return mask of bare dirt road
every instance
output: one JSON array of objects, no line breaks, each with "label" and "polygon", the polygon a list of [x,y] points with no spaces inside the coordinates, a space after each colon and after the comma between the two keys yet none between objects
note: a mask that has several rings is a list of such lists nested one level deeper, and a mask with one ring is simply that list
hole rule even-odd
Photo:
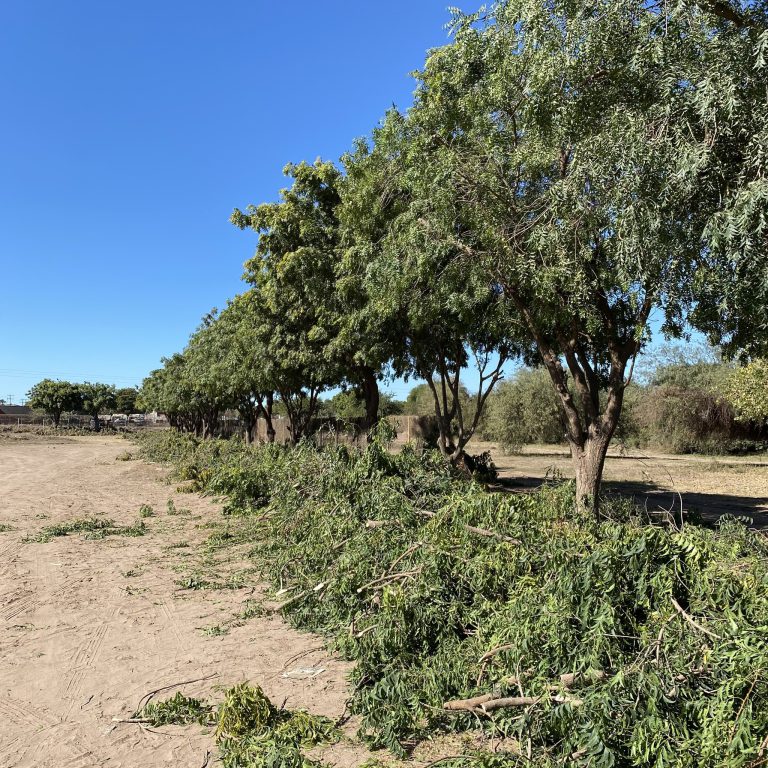
[{"label": "bare dirt road", "polygon": [[[52,439],[10,437],[0,440],[0,526],[10,528],[0,533],[0,767],[63,768],[184,766],[194,768],[213,763],[211,734],[199,727],[151,729],[139,725],[113,722],[113,718],[129,718],[143,695],[161,687],[199,679],[180,688],[186,694],[221,699],[215,685],[228,687],[243,680],[259,684],[276,703],[334,717],[341,716],[348,694],[345,665],[327,655],[317,637],[296,633],[278,618],[255,618],[219,637],[203,631],[233,618],[253,591],[246,562],[229,562],[221,567],[232,572],[240,567],[239,588],[216,590],[182,588],[195,547],[223,523],[219,507],[210,500],[180,493],[164,482],[164,469],[137,461],[115,460],[133,446],[117,437]],[[45,542],[28,541],[47,526],[80,518],[109,518],[124,526],[136,523],[141,505],[150,505],[155,513],[143,519],[148,533],[140,537],[116,536],[93,541],[74,533]],[[333,763],[357,766],[366,755],[357,746],[343,745],[333,748]],[[312,680],[283,678],[284,671],[307,666],[326,669]],[[183,514],[167,514],[169,498]]]}]

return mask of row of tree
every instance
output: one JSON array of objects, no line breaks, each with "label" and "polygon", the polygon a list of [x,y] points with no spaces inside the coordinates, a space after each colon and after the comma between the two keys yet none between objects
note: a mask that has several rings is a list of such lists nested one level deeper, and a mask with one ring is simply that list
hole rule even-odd
[{"label": "row of tree", "polygon": [[117,389],[111,385],[87,382],[74,384],[66,381],[44,379],[33,386],[28,395],[28,405],[33,409],[42,411],[51,417],[55,427],[59,427],[62,413],[83,413],[92,417],[96,431],[100,430],[100,415],[114,411],[127,414],[134,413],[137,409],[138,392],[136,388],[125,388]]},{"label": "row of tree", "polygon": [[[286,407],[295,441],[306,432],[324,388],[340,386],[359,390],[370,422],[378,415],[378,380],[387,375],[424,379],[430,389],[440,433],[439,448],[450,461],[459,460],[507,360],[515,356],[548,372],[575,464],[579,500],[596,508],[605,454],[617,427],[637,357],[649,340],[654,316],[667,336],[679,336],[690,323],[731,354],[749,358],[765,353],[768,336],[768,106],[766,97],[768,10],[765,0],[682,0],[666,4],[637,0],[499,0],[476,14],[454,14],[450,44],[430,52],[419,78],[414,104],[405,114],[392,109],[368,140],[360,140],[338,166],[327,162],[287,166],[292,182],[277,202],[234,211],[233,224],[259,233],[257,253],[245,266],[250,290],[204,321],[184,352],[171,358],[144,383],[144,397],[178,426],[209,434],[221,408],[236,406],[246,420],[261,415],[269,422],[275,397]],[[462,375],[473,365],[480,385],[471,414],[462,403]]]}]

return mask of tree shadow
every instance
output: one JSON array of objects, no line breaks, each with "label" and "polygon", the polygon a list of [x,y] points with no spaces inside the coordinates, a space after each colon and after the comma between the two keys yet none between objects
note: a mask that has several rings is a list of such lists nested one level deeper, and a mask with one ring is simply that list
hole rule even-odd
[{"label": "tree shadow", "polygon": [[[631,499],[636,505],[647,510],[651,514],[667,512],[679,518],[682,509],[684,519],[693,520],[700,519],[705,525],[714,525],[724,514],[739,517],[748,517],[752,519],[752,527],[758,530],[768,530],[768,494],[763,497],[754,497],[723,494],[692,492],[679,493],[675,491],[671,491],[651,482],[637,481],[604,481],[602,490],[608,497],[615,496]],[[510,492],[526,492],[537,489],[546,481],[540,478],[524,477],[504,477],[497,481],[498,486]]]}]

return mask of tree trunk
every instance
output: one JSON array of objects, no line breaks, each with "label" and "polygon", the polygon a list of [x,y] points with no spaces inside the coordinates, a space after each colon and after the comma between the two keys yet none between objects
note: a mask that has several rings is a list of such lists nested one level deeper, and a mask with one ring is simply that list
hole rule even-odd
[{"label": "tree trunk", "polygon": [[380,395],[377,378],[373,369],[365,368],[362,373],[362,377],[361,388],[365,404],[366,416],[365,427],[367,431],[372,430],[378,422],[379,416]]},{"label": "tree trunk", "polygon": [[438,415],[438,426],[439,432],[438,447],[443,457],[451,463],[456,464],[460,458],[462,452],[457,452],[457,447],[453,440],[453,436],[451,432],[451,422]]},{"label": "tree trunk", "polygon": [[94,413],[94,431],[98,433],[99,432],[101,431],[101,425],[98,413]]},{"label": "tree trunk", "polygon": [[264,412],[266,424],[266,428],[267,442],[271,444],[275,443],[276,431],[274,427],[272,418],[274,402],[274,395],[270,391],[265,398],[266,404],[264,408]]},{"label": "tree trunk", "polygon": [[600,509],[600,491],[605,459],[610,442],[610,438],[603,435],[591,434],[580,444],[569,439],[571,454],[576,476],[576,488],[577,504],[580,509],[593,512],[598,518]]},{"label": "tree trunk", "polygon": [[247,445],[251,445],[253,442],[254,434],[255,419],[252,413],[246,413],[243,417],[245,429],[245,441]]},{"label": "tree trunk", "polygon": [[58,429],[59,427],[60,422],[61,412],[55,412],[54,411],[53,416],[54,427]]}]

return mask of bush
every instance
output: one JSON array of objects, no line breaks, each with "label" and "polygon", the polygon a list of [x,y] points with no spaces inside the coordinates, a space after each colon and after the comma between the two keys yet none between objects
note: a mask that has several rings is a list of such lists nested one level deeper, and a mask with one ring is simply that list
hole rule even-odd
[{"label": "bush", "polygon": [[674,453],[723,454],[763,449],[760,437],[749,425],[738,422],[733,408],[723,395],[701,389],[689,389],[666,384],[647,388],[637,402],[635,411],[643,443]]},{"label": "bush", "polygon": [[501,383],[488,400],[482,428],[483,438],[497,442],[507,452],[518,451],[524,444],[539,443],[563,443],[564,434],[558,402],[548,373],[541,369],[524,369],[517,372],[512,380]]}]

